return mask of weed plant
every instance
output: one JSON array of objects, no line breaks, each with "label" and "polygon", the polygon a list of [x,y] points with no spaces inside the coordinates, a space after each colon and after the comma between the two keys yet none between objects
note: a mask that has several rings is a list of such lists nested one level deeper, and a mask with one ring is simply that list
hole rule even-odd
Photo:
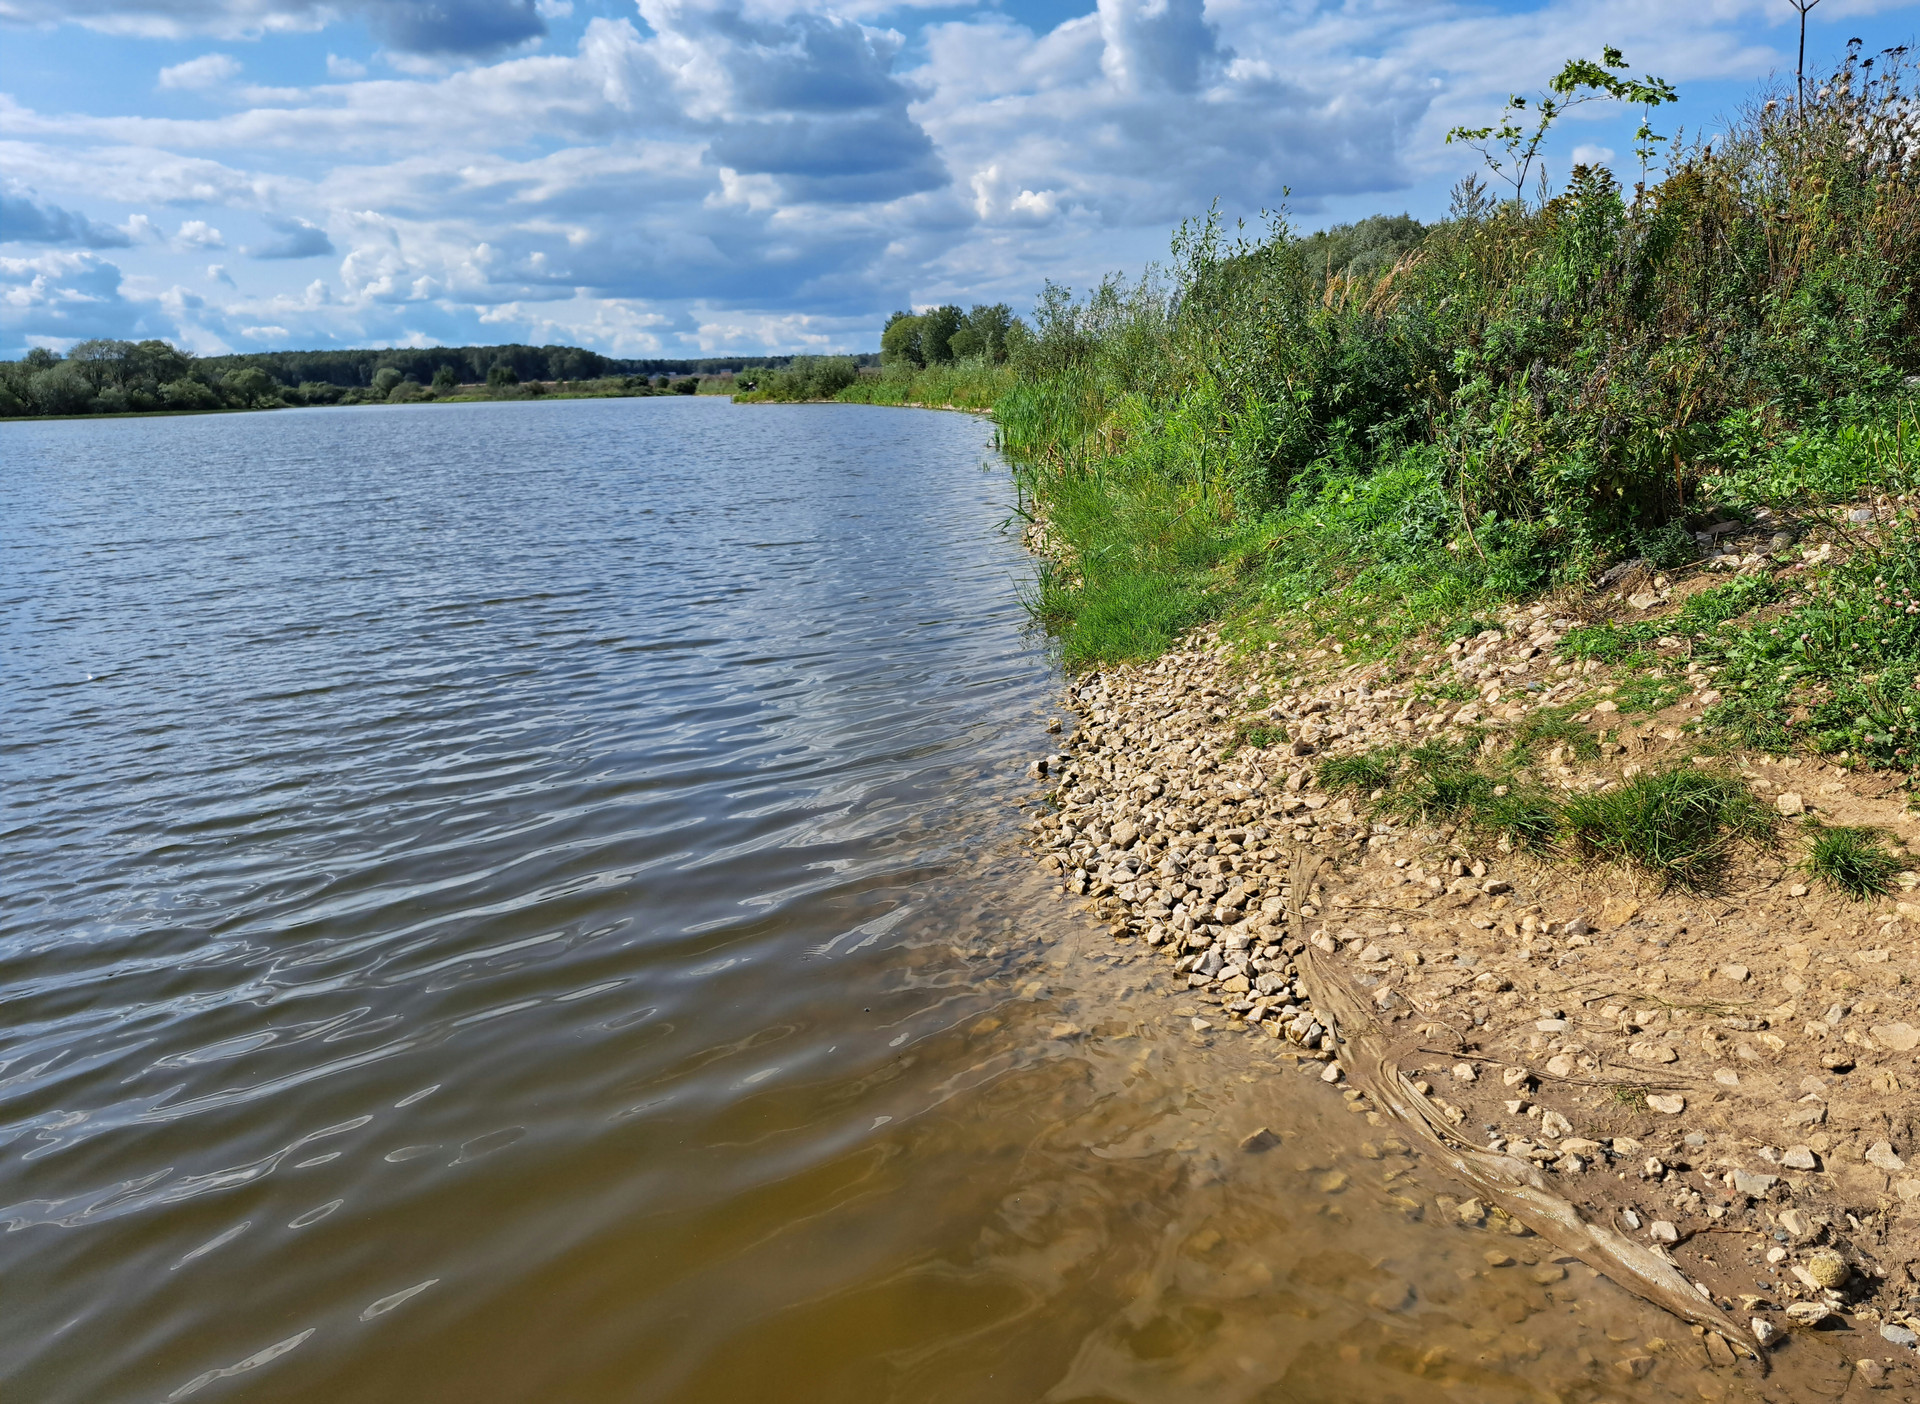
[{"label": "weed plant", "polygon": [[1902,868],[1901,860],[1888,848],[1881,830],[1870,827],[1831,827],[1814,824],[1804,869],[1808,874],[1855,900],[1865,900],[1888,894],[1893,888],[1895,876]]}]

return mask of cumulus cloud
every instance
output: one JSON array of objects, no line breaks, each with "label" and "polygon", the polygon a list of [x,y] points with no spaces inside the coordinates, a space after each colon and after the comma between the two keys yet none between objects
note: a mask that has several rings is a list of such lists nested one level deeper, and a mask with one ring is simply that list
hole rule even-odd
[{"label": "cumulus cloud", "polygon": [[231,80],[243,70],[241,64],[230,55],[215,52],[160,69],[158,77],[158,87],[170,90],[210,88]]},{"label": "cumulus cloud", "polygon": [[55,205],[37,202],[25,189],[0,190],[0,242],[54,245],[70,245],[86,248],[130,247],[133,242],[133,231],[97,223],[78,213]]},{"label": "cumulus cloud", "polygon": [[[365,23],[382,44],[380,76],[310,40],[314,87],[224,87],[221,110],[190,118],[140,111],[106,88],[74,109],[46,115],[0,97],[0,161],[47,198],[88,209],[173,206],[186,221],[164,246],[135,244],[118,306],[125,317],[167,318],[197,345],[254,343],[266,327],[303,341],[551,337],[631,350],[869,347],[890,307],[949,300],[1026,300],[1045,276],[1076,284],[1164,252],[1168,226],[1222,197],[1231,216],[1286,202],[1310,218],[1331,201],[1398,209],[1409,187],[1449,181],[1473,159],[1440,141],[1448,124],[1484,118],[1512,88],[1545,77],[1600,32],[1674,80],[1763,74],[1775,60],[1754,25],[1763,0],[1718,0],[1678,21],[1661,0],[1546,0],[1498,12],[1452,0],[1095,0],[1090,12],[1050,26],[1020,23],[1018,4],[968,7],[932,0],[933,21],[892,0],[637,0],[633,18],[586,17],[569,51],[534,43],[568,15],[567,0],[0,0],[0,16],[169,35],[235,35]],[[248,244],[244,291],[202,251],[226,246],[215,225],[267,231]],[[238,75],[213,53],[166,70],[170,86],[227,84]],[[1584,151],[1619,146],[1632,115],[1614,120],[1577,124]],[[310,258],[340,259],[317,281]],[[1564,172],[1572,132],[1553,158]]]},{"label": "cumulus cloud", "polygon": [[14,344],[66,344],[89,337],[130,335],[142,327],[141,309],[129,303],[121,294],[122,274],[118,266],[89,252],[54,251],[28,258],[0,257],[0,331]]},{"label": "cumulus cloud", "polygon": [[266,221],[276,232],[276,237],[258,245],[248,245],[241,250],[251,258],[266,260],[301,259],[334,254],[334,245],[325,230],[303,219],[268,216]]}]

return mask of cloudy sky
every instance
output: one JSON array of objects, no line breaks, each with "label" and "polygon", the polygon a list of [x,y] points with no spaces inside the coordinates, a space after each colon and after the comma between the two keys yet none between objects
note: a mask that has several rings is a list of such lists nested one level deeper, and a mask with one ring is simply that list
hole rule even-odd
[{"label": "cloudy sky", "polygon": [[[873,348],[890,308],[1005,300],[1024,310],[1046,277],[1078,286],[1165,254],[1170,227],[1217,199],[1235,217],[1285,202],[1301,228],[1384,210],[1433,217],[1475,157],[1442,141],[1449,125],[1488,118],[1510,89],[1535,88],[1565,59],[1612,44],[1683,90],[1678,122],[1707,132],[1770,75],[1791,74],[1796,33],[1789,0],[981,0],[0,0],[0,356],[92,336],[165,337],[194,350],[554,340],[635,356]],[[1858,34],[1875,48],[1909,40],[1920,23],[1917,0],[1821,0],[1810,29],[1809,67]],[[1630,114],[1587,108],[1555,149],[1555,163],[1609,159],[1630,181]]]}]

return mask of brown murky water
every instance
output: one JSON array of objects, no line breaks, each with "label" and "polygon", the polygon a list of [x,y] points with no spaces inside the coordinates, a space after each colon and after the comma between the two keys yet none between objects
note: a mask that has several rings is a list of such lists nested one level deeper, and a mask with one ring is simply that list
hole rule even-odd
[{"label": "brown murky water", "polygon": [[[1357,1401],[1762,1398],[1732,1374],[1710,1375],[1688,1330],[1530,1240],[1452,1227],[1434,1200],[1448,1187],[1260,1037],[1195,1031],[1158,973],[1041,890],[1013,839],[1057,681],[1018,607],[1023,563],[984,424],[954,415],[647,400],[0,426],[0,816],[0,1223],[0,1396],[8,1400],[547,1401]],[[1281,1144],[1251,1155],[1238,1142],[1265,1125]]]}]

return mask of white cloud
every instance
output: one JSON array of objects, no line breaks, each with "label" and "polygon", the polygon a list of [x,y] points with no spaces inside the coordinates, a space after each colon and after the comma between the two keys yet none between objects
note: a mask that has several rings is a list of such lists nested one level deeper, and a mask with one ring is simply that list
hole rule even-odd
[{"label": "white cloud", "polygon": [[[635,19],[588,17],[567,52],[541,47],[566,0],[0,0],[0,18],[149,33],[247,35],[351,23],[371,26],[382,70],[308,43],[327,79],[309,88],[237,86],[239,63],[217,52],[162,71],[170,88],[224,84],[222,109],[189,119],[143,112],[106,87],[76,97],[73,110],[39,114],[0,94],[0,168],[33,185],[35,208],[68,214],[127,255],[115,306],[129,319],[169,317],[199,344],[247,344],[268,326],[307,342],[490,337],[577,340],[637,354],[760,346],[794,349],[872,346],[886,309],[949,299],[1026,301],[1043,276],[1075,283],[1164,252],[1167,227],[1222,196],[1231,215],[1281,203],[1310,217],[1337,201],[1399,208],[1410,188],[1447,182],[1475,159],[1440,140],[1448,125],[1485,119],[1510,89],[1539,81],[1601,33],[1676,82],[1757,77],[1779,62],[1764,0],[1711,0],[1680,17],[1662,0],[1550,0],[1498,13],[1457,0],[1111,0],[1042,32],[1017,20],[1018,3],[942,12],[932,24],[888,0],[637,0]],[[1554,148],[1555,168],[1620,147],[1632,117],[1594,105]],[[250,262],[245,293],[203,251],[227,246],[214,224],[237,231]],[[162,245],[143,209],[172,206],[185,223]]]},{"label": "white cloud", "polygon": [[196,90],[210,88],[230,81],[242,71],[242,65],[231,56],[223,53],[210,53],[205,55],[159,70],[158,87],[168,90]]}]

